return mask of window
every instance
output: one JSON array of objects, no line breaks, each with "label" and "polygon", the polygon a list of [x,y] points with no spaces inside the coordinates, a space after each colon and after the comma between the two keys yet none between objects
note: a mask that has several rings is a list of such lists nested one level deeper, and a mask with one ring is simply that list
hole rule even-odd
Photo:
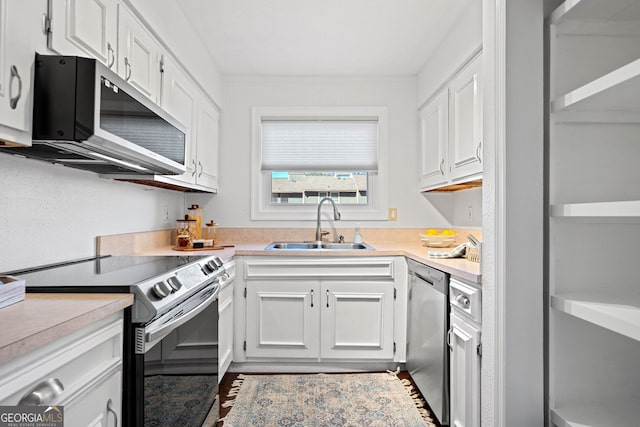
[{"label": "window", "polygon": [[335,108],[302,108],[254,107],[252,113],[252,219],[280,219],[284,220],[315,219],[317,203],[324,197],[331,197],[340,207],[344,219],[362,220],[373,219],[386,219],[387,199],[386,189],[387,113],[386,108],[349,107]]}]

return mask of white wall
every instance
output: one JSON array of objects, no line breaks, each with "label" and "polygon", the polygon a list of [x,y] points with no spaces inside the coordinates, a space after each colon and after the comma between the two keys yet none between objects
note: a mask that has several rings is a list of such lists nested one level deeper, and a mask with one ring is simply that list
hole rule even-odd
[{"label": "white wall", "polygon": [[188,201],[203,205],[205,216],[216,220],[223,227],[314,227],[311,221],[293,223],[286,221],[251,221],[250,216],[250,123],[252,106],[387,106],[389,113],[389,145],[388,154],[389,176],[389,206],[398,208],[398,222],[368,221],[364,227],[450,227],[450,211],[451,201],[444,200],[436,207],[420,195],[418,181],[418,126],[416,106],[416,81],[414,77],[363,78],[311,78],[229,77],[224,84],[225,109],[221,115],[222,133],[220,151],[220,192],[215,196],[188,195]]},{"label": "white wall", "polygon": [[451,29],[441,44],[425,62],[418,74],[417,85],[417,105],[421,106],[438,92],[441,87],[482,47],[482,1],[473,0],[466,11]]},{"label": "white wall", "polygon": [[[177,218],[184,213],[185,204],[183,193],[103,179],[91,172],[75,170],[34,160],[23,159],[0,152],[0,272],[43,264],[95,255],[95,238],[99,235],[155,230],[173,227]],[[164,206],[169,209],[169,221],[164,221]]]}]

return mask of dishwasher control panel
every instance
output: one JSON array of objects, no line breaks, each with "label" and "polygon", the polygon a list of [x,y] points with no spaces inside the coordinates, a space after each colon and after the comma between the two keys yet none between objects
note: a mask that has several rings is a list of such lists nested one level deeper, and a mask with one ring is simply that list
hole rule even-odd
[{"label": "dishwasher control panel", "polygon": [[449,300],[452,310],[460,311],[468,315],[476,322],[481,323],[481,289],[461,281],[453,277],[450,280]]}]

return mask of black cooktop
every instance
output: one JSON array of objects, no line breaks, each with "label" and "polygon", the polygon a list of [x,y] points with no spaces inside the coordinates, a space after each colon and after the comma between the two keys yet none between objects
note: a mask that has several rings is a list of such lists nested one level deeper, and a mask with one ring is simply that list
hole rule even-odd
[{"label": "black cooktop", "polygon": [[166,273],[184,265],[204,257],[202,256],[105,256],[71,261],[12,271],[2,274],[15,276],[26,279],[26,291],[50,287],[90,287],[94,286],[105,287],[128,287]]}]

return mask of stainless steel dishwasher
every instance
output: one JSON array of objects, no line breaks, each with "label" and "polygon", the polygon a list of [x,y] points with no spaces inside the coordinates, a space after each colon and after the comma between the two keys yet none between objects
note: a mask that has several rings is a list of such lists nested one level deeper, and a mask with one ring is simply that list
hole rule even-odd
[{"label": "stainless steel dishwasher", "polygon": [[446,340],[449,327],[449,303],[448,299],[449,285],[449,275],[443,272],[409,259],[408,263],[409,277],[408,330],[407,359],[406,366],[411,376],[441,425],[449,425],[449,350]]}]

